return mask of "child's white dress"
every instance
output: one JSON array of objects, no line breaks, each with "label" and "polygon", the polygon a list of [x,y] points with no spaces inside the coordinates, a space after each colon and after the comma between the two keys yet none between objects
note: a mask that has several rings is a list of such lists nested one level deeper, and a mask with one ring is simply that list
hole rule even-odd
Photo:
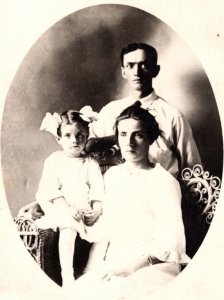
[{"label": "child's white dress", "polygon": [[76,228],[82,238],[92,241],[89,233],[92,231],[94,226],[91,227],[84,225],[83,221],[78,222],[71,216],[66,213],[62,209],[58,209],[52,200],[60,197],[64,197],[70,206],[74,206],[78,209],[91,209],[90,204],[92,200],[102,201],[104,192],[103,180],[100,168],[98,164],[94,159],[82,157],[78,158],[70,157],[66,156],[63,151],[57,151],[53,153],[45,160],[42,175],[36,195],[36,199],[42,208],[45,214],[42,218],[36,221],[38,228],[50,228],[55,229],[58,227],[69,227]]}]

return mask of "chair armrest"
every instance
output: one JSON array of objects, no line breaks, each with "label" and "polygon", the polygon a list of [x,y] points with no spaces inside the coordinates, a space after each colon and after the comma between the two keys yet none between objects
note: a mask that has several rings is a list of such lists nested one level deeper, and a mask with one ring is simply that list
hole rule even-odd
[{"label": "chair armrest", "polygon": [[23,214],[27,212],[34,207],[37,203],[37,201],[32,201],[34,202],[29,203],[21,208],[20,209],[18,213],[18,217],[19,216],[25,215]]},{"label": "chair armrest", "polygon": [[181,185],[184,194],[188,200],[193,201],[191,205],[196,205],[200,211],[201,216],[205,216],[207,224],[210,224],[213,218],[216,208],[217,203],[220,193],[221,185],[221,181],[219,177],[211,175],[208,171],[204,171],[202,166],[199,163],[192,168],[185,168],[182,172],[182,181]]},{"label": "chair armrest", "polygon": [[18,213],[17,218],[21,217],[25,217],[26,215],[26,218],[35,220],[39,218],[44,215],[44,213],[41,208],[37,201],[34,201],[24,206],[20,209]]},{"label": "chair armrest", "polygon": [[38,258],[39,236],[39,231],[35,223],[35,220],[39,218],[44,215],[44,214],[39,205],[36,201],[34,201],[22,207],[19,211],[17,216],[14,220],[15,223],[20,236],[26,248],[30,253],[34,259],[38,262]]},{"label": "chair armrest", "polygon": [[210,175],[208,171],[204,171],[201,165],[197,164],[192,168],[185,168],[182,172],[182,178],[180,182],[181,187],[182,191],[182,215],[184,224],[186,241],[186,251],[188,255],[192,258],[198,250],[202,243],[208,231],[215,212],[217,203],[219,196],[221,185],[221,180],[216,176]]}]

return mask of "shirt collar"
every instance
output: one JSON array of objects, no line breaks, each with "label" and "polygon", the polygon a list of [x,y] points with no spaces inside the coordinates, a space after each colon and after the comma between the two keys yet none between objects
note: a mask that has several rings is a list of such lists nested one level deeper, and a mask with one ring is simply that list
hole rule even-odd
[{"label": "shirt collar", "polygon": [[[138,99],[142,104],[143,108],[144,107],[151,105],[154,101],[158,99],[158,97],[153,89],[152,93],[145,97],[140,99]],[[129,96],[133,99],[134,102],[134,99],[132,95]],[[136,99],[135,101],[137,101]]]}]

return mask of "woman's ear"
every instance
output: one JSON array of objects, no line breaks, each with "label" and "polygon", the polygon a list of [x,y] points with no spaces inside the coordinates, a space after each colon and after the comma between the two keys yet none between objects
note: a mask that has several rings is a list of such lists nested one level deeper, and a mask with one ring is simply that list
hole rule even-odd
[{"label": "woman's ear", "polygon": [[57,143],[60,145],[61,145],[61,138],[58,136],[55,137]]}]

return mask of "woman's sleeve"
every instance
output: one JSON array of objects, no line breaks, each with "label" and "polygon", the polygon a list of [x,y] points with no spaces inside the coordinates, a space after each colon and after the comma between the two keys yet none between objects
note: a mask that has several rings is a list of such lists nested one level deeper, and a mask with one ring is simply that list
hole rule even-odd
[{"label": "woman's sleeve", "polygon": [[182,217],[181,204],[181,193],[179,184],[176,179],[169,174],[166,174],[171,176],[165,176],[160,179],[162,179],[160,185],[162,188],[157,190],[157,196],[154,201],[156,221],[155,239],[150,251],[152,255],[161,260],[167,262],[188,263],[190,260],[186,253],[186,244],[184,228]]},{"label": "woman's sleeve", "polygon": [[39,183],[39,186],[36,195],[37,202],[39,203],[44,211],[45,212],[50,209],[51,209],[52,205],[51,199],[52,200],[56,198],[63,197],[57,169],[57,164],[53,155],[52,155],[46,159],[44,163],[41,179]]},{"label": "woman's sleeve", "polygon": [[98,163],[93,159],[89,159],[88,174],[88,182],[90,187],[89,200],[90,201],[95,200],[99,201],[103,201],[104,195],[104,188],[103,177]]}]

